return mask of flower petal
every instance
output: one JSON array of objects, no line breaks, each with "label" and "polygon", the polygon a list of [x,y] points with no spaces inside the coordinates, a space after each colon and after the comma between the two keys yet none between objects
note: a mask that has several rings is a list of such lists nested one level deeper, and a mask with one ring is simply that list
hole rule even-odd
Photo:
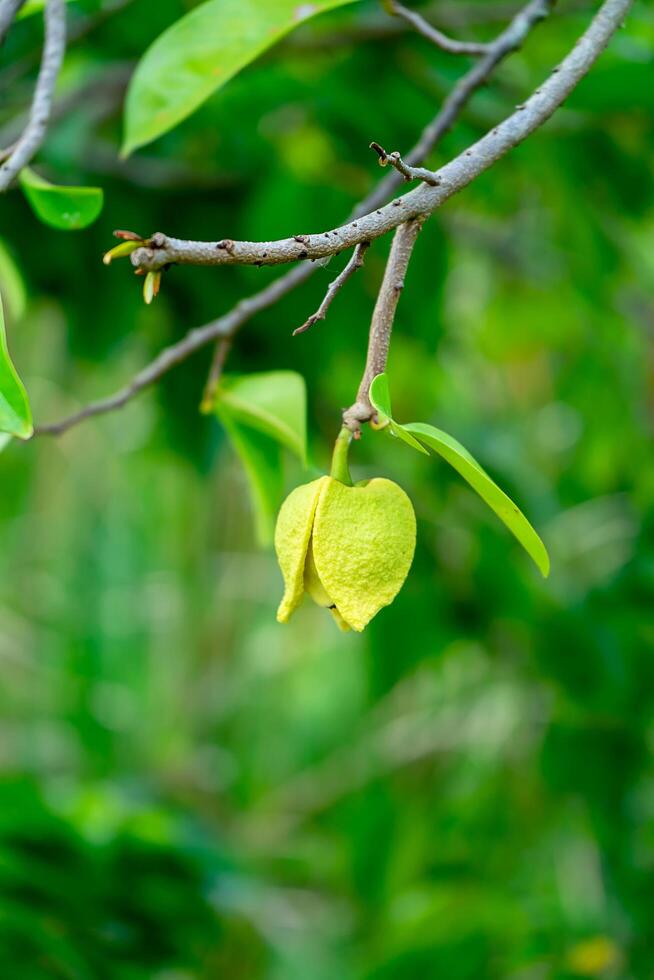
[{"label": "flower petal", "polygon": [[333,601],[326,591],[315,566],[312,544],[310,540],[307,552],[304,571],[304,589],[311,597],[316,604],[324,608],[333,606]]},{"label": "flower petal", "polygon": [[325,476],[296,488],[285,500],[280,510],[275,531],[275,548],[285,584],[285,593],[277,613],[277,621],[286,623],[290,616],[300,603],[304,593],[304,570],[317,504],[321,491],[330,478]]},{"label": "flower petal", "polygon": [[335,604],[340,615],[351,628],[361,631],[381,608],[391,603],[401,588],[412,563],[416,537],[416,522],[412,505],[407,495],[396,483],[378,477],[364,486],[348,487],[332,479],[320,494],[314,519],[312,543],[316,567],[324,588]]}]

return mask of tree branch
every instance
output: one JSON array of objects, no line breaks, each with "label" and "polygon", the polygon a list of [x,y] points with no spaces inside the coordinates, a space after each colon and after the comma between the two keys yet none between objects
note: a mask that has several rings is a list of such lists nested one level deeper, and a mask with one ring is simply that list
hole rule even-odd
[{"label": "tree branch", "polygon": [[308,318],[302,325],[293,331],[293,337],[306,331],[317,322],[325,319],[328,310],[336,295],[355,272],[363,266],[365,254],[369,246],[369,242],[361,242],[355,249],[349,261],[336,278],[330,283],[325,296],[317,311]]},{"label": "tree branch", "polygon": [[[128,384],[113,395],[92,403],[60,422],[37,427],[35,434],[60,434],[87,418],[120,408],[147,387],[155,383],[168,371],[205,345],[225,336],[233,337],[253,316],[274,304],[313,275],[318,267],[310,263],[304,263],[295,267],[259,292],[239,302],[231,311],[206,325],[191,331],[179,341],[165,349]],[[522,44],[533,27],[548,14],[555,0],[530,0],[493,43],[493,49],[461,78],[435,117],[425,128],[414,146],[404,158],[412,164],[420,163],[450,128],[469,100],[502,60]],[[401,180],[394,171],[383,179],[354,210],[352,217],[356,218],[382,204]],[[629,6],[627,2],[624,6],[625,14]]]},{"label": "tree branch", "polygon": [[545,123],[591,68],[621,23],[634,0],[605,0],[596,17],[569,54],[527,101],[490,132],[436,172],[438,186],[422,185],[384,206],[338,228],[318,233],[265,242],[234,241],[230,239],[213,242],[192,241],[168,237],[160,232],[151,237],[147,247],[136,250],[130,257],[134,266],[154,271],[172,263],[202,265],[271,265],[330,256],[363,242],[374,240],[408,221],[427,217]]},{"label": "tree branch", "polygon": [[414,28],[417,32],[442,50],[452,54],[461,55],[471,55],[476,56],[485,54],[489,48],[489,44],[470,42],[463,42],[452,39],[434,27],[418,13],[405,7],[396,0],[382,0],[382,4],[389,13],[400,18]]},{"label": "tree branch", "polygon": [[48,0],[44,15],[45,35],[42,59],[33,99],[27,124],[22,134],[13,146],[11,154],[6,161],[0,164],[0,191],[6,190],[22,168],[28,164],[43,142],[49,120],[55,83],[63,60],[66,38],[66,23],[65,0]]},{"label": "tree branch", "polygon": [[384,275],[372,317],[366,363],[355,403],[343,413],[343,423],[357,437],[360,432],[361,423],[369,421],[375,413],[370,401],[369,392],[373,378],[385,371],[394,319],[400,296],[403,289],[406,273],[413,249],[423,223],[422,219],[416,219],[399,226],[395,232]]}]

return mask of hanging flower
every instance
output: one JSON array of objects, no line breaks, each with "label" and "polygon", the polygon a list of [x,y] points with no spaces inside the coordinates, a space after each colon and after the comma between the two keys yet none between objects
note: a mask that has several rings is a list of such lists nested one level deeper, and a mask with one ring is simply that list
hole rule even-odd
[{"label": "hanging flower", "polygon": [[412,504],[406,494],[396,483],[380,477],[351,487],[332,476],[325,476],[293,490],[280,509],[275,535],[275,546],[285,585],[285,593],[276,616],[279,622],[287,622],[307,592],[318,605],[328,608],[341,629],[362,631],[379,610],[392,602],[402,586],[412,563],[416,538],[416,523]]}]

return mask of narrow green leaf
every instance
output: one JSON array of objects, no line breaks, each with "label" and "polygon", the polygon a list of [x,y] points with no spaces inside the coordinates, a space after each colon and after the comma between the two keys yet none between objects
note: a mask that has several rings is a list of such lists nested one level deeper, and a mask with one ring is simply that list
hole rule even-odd
[{"label": "narrow green leaf", "polygon": [[122,154],[126,155],[157,138],[178,124],[239,71],[290,31],[316,14],[345,5],[354,0],[313,0],[305,3],[298,0],[207,0],[174,23],[155,40],[139,62],[128,89],[125,112],[125,134]]},{"label": "narrow green leaf", "polygon": [[543,542],[527,519],[517,506],[495,483],[465,448],[456,440],[444,432],[430,425],[422,423],[409,423],[405,428],[452,465],[497,515],[514,535],[534,561],[544,577],[548,576],[550,569],[549,557]]},{"label": "narrow green leaf", "polygon": [[7,346],[2,305],[0,299],[0,431],[24,439],[29,439],[33,433],[31,413],[29,404],[25,390],[10,359]]},{"label": "narrow green leaf", "polygon": [[276,440],[300,458],[305,464],[307,451],[306,438],[306,385],[303,377],[295,371],[273,371],[240,376],[226,376],[223,380],[217,398],[217,406],[228,410],[232,418],[253,427]]},{"label": "narrow green leaf", "polygon": [[21,187],[33,211],[42,222],[60,230],[76,230],[88,227],[99,215],[103,206],[103,193],[102,188],[55,185],[45,180],[28,168],[23,168],[19,177]]},{"label": "narrow green leaf", "polygon": [[103,262],[105,265],[109,265],[115,259],[125,257],[129,255],[134,251],[144,245],[143,241],[131,241],[124,241],[104,253]]},{"label": "narrow green leaf", "polygon": [[0,453],[4,450],[11,441],[12,437],[6,433],[0,433]]},{"label": "narrow green leaf", "polygon": [[380,374],[373,379],[369,391],[370,401],[380,417],[380,421],[388,421],[391,433],[422,454],[429,455],[428,451],[412,436],[407,432],[405,427],[396,422],[392,417],[392,412],[387,374]]},{"label": "narrow green leaf", "polygon": [[273,539],[275,521],[284,493],[282,462],[282,450],[279,442],[257,430],[238,422],[224,405],[217,408],[217,414],[226,431],[247,475],[254,515],[257,540],[264,547],[270,545]]},{"label": "narrow green leaf", "polygon": [[549,557],[542,540],[524,515],[508,496],[501,490],[465,448],[455,439],[439,429],[425,423],[412,423],[401,425],[393,420],[387,375],[381,374],[374,378],[370,388],[370,399],[378,414],[389,420],[390,427],[394,434],[422,452],[427,452],[419,443],[423,443],[450,463],[491,508],[510,530],[532,558],[545,578],[550,570]]}]

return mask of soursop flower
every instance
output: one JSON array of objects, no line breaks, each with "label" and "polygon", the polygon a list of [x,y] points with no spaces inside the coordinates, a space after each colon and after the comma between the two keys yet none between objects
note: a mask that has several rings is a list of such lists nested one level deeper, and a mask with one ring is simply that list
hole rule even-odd
[{"label": "soursop flower", "polygon": [[278,622],[287,622],[307,592],[318,605],[328,608],[341,629],[362,631],[379,610],[392,602],[402,586],[412,563],[416,538],[416,523],[412,504],[406,494],[396,483],[380,477],[351,487],[331,476],[324,476],[292,491],[280,509],[275,534],[275,546],[285,585],[285,593],[277,614]]}]

